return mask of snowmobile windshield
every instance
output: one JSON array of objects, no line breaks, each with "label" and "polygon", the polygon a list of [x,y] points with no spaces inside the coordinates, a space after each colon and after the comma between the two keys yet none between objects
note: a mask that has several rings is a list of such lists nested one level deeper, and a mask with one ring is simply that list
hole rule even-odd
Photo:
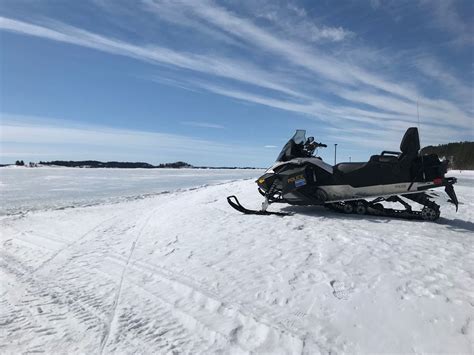
[{"label": "snowmobile windshield", "polygon": [[295,134],[294,135],[291,139],[296,143],[294,144],[301,144],[306,142],[306,136],[305,138],[306,131],[304,130],[296,130]]},{"label": "snowmobile windshield", "polygon": [[292,159],[297,157],[301,157],[303,145],[306,140],[305,136],[306,132],[305,130],[297,130],[292,138],[287,142],[278,156],[276,161],[279,162],[288,161]]}]

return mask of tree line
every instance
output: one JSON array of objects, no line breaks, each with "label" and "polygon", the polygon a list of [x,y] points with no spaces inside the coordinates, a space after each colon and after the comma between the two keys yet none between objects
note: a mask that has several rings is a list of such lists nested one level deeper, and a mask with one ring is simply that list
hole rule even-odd
[{"label": "tree line", "polygon": [[457,170],[474,170],[474,142],[464,141],[466,142],[461,142],[444,144],[436,146],[428,146],[423,148],[421,152],[424,154],[437,154],[440,158],[444,158],[449,160],[449,168]]},{"label": "tree line", "polygon": [[153,165],[148,163],[142,162],[116,162],[118,161],[102,162],[93,160],[77,161],[66,161],[56,160],[51,162],[40,161],[39,163],[40,165],[49,166],[78,167],[89,168],[142,168],[146,169],[161,168],[191,168],[192,165],[180,161],[172,163],[166,163],[157,165]]}]

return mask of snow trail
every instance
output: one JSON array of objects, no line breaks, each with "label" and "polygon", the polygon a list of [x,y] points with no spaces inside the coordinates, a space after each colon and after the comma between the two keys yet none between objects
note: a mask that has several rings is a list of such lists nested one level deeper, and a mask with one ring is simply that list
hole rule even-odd
[{"label": "snow trail", "polygon": [[136,237],[133,241],[125,264],[122,271],[118,288],[114,301],[112,311],[109,322],[107,323],[106,328],[105,335],[101,341],[100,348],[100,353],[103,354],[106,345],[112,330],[112,326],[114,322],[115,318],[116,310],[120,301],[120,300],[124,278],[134,251],[139,239],[152,216],[153,216],[154,210],[152,211],[146,219],[146,220],[141,227]]}]

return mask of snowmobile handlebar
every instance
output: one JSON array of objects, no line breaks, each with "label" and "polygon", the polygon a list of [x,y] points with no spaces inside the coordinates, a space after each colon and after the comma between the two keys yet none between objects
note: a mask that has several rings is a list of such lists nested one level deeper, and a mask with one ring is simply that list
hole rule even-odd
[{"label": "snowmobile handlebar", "polygon": [[318,142],[314,141],[314,137],[309,137],[304,144],[304,147],[309,148],[314,150],[315,148],[320,147],[327,147],[327,145],[320,142]]},{"label": "snowmobile handlebar", "polygon": [[325,144],[319,143],[314,141],[314,138],[310,137],[310,139],[309,139],[304,143],[302,151],[304,155],[309,157],[313,156],[314,152],[315,152],[316,148],[321,147],[327,147],[327,145]]},{"label": "snowmobile handlebar", "polygon": [[314,142],[313,142],[308,145],[307,143],[307,145],[315,148],[319,147],[323,147],[323,148],[327,147],[327,145],[322,143]]}]

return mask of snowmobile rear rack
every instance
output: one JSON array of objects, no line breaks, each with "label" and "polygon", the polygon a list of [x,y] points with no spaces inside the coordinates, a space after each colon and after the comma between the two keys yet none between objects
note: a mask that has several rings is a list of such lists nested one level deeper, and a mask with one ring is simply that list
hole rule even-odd
[{"label": "snowmobile rear rack", "polygon": [[248,209],[242,206],[239,201],[235,195],[227,196],[227,200],[230,206],[234,208],[236,210],[244,214],[251,215],[269,215],[286,216],[291,215],[290,213],[280,212],[274,212],[263,210],[254,210]]}]

